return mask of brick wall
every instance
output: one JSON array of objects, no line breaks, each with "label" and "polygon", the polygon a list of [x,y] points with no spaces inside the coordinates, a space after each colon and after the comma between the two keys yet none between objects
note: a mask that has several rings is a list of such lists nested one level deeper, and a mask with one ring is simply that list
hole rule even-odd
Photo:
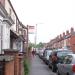
[{"label": "brick wall", "polygon": [[71,36],[70,41],[71,48],[75,53],[75,36]]},{"label": "brick wall", "polygon": [[19,75],[20,71],[19,70],[19,61],[20,63],[18,56],[18,54],[16,54],[15,59],[15,75]]},{"label": "brick wall", "polygon": [[5,69],[5,75],[14,75],[14,61],[9,61],[11,62],[6,62]]},{"label": "brick wall", "polygon": [[21,61],[19,58],[19,54],[17,53],[12,52],[10,51],[6,51],[5,54],[12,55],[14,55],[14,57],[13,61],[6,62],[6,69],[5,67],[6,71],[5,69],[5,75],[21,75],[21,63],[20,65]]}]

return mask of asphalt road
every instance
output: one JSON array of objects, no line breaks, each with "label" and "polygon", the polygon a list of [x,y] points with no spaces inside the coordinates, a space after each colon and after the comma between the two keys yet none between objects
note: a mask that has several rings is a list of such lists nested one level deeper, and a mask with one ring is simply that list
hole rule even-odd
[{"label": "asphalt road", "polygon": [[36,56],[32,58],[30,70],[30,74],[28,75],[56,75],[56,74],[52,72],[44,62],[37,56]]}]

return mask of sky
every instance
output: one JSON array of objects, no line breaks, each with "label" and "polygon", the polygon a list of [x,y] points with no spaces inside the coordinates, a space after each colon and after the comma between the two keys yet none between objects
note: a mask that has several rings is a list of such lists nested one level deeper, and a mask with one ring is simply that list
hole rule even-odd
[{"label": "sky", "polygon": [[[32,25],[36,26],[37,23],[37,39],[36,41],[37,43],[42,42],[46,42],[46,43],[50,41],[50,40],[55,38],[57,36],[63,33],[64,32],[66,32],[66,30],[70,30],[71,27],[74,27],[75,29],[75,0],[11,0],[11,2],[20,20],[25,26],[28,25]],[[29,37],[30,41],[34,43],[35,41],[35,34],[29,34]]]}]

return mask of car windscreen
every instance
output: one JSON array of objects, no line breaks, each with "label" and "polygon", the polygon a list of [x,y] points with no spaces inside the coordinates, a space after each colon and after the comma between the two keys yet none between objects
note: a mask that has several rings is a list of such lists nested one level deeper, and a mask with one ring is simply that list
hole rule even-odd
[{"label": "car windscreen", "polygon": [[70,51],[59,51],[61,52],[57,52],[57,55],[58,57],[65,56],[68,54],[72,54],[74,52]]},{"label": "car windscreen", "polygon": [[47,54],[48,56],[51,55],[51,51],[48,51]]}]

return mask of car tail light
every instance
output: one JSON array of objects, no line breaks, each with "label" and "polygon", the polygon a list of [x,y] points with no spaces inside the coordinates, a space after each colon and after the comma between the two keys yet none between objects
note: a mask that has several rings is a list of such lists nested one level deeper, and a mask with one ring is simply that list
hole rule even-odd
[{"label": "car tail light", "polygon": [[75,65],[72,66],[72,71],[75,72]]}]

